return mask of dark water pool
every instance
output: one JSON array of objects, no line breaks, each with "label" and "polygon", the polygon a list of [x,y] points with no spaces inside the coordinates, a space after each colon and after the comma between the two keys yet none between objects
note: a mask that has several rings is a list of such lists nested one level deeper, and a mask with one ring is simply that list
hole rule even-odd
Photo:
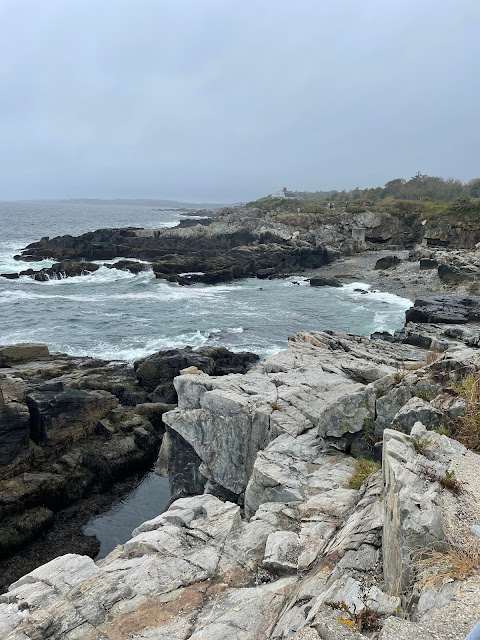
[{"label": "dark water pool", "polygon": [[132,530],[143,522],[159,515],[164,509],[170,498],[170,493],[168,479],[159,476],[152,471],[143,477],[133,491],[116,503],[106,512],[91,519],[83,530],[86,535],[95,535],[101,544],[100,550],[95,560],[103,558],[114,549],[117,545],[125,543],[131,536]]}]

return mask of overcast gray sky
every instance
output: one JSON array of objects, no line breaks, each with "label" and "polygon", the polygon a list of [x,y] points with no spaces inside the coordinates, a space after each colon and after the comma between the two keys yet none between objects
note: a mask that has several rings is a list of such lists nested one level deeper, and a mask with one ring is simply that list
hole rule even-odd
[{"label": "overcast gray sky", "polygon": [[0,0],[0,199],[99,197],[154,197],[221,202],[253,199],[279,188],[317,189],[381,185],[393,177],[410,177],[417,172],[469,179],[479,175],[480,123],[480,1],[473,0]]}]

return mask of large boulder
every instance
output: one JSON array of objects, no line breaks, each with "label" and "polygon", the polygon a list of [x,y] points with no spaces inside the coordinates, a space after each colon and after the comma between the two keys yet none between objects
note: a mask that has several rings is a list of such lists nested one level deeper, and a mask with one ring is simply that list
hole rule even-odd
[{"label": "large boulder", "polygon": [[476,298],[451,295],[433,295],[415,300],[414,306],[406,311],[406,322],[425,323],[458,324],[464,324],[470,322],[478,322],[480,315],[480,301]]},{"label": "large boulder", "polygon": [[259,359],[256,354],[249,352],[234,353],[223,347],[205,347],[195,350],[190,347],[182,349],[175,349],[159,352],[135,362],[134,366],[140,385],[154,394],[153,400],[157,402],[172,403],[177,403],[177,395],[173,383],[174,377],[178,376],[181,370],[191,367],[195,367],[199,370],[211,375],[225,375],[229,373],[244,373]]},{"label": "large boulder", "polygon": [[44,359],[50,357],[49,351],[47,345],[42,343],[19,343],[19,344],[4,346],[0,347],[0,368],[9,367],[18,364],[32,361],[38,359]]},{"label": "large boulder", "polygon": [[92,434],[95,430],[99,421],[106,416],[109,411],[118,406],[118,399],[107,391],[85,391],[66,387],[60,382],[43,382],[29,383],[29,388],[26,398],[26,402],[30,411],[31,421],[31,436],[35,443],[43,445],[66,441],[75,441]]},{"label": "large boulder", "polygon": [[394,255],[390,255],[379,259],[376,263],[374,268],[377,270],[383,270],[387,269],[394,268],[402,263],[401,259]]},{"label": "large boulder", "polygon": [[475,274],[467,272],[458,268],[446,264],[442,264],[438,266],[438,273],[439,277],[445,284],[450,285],[459,285],[471,282],[475,279]]}]

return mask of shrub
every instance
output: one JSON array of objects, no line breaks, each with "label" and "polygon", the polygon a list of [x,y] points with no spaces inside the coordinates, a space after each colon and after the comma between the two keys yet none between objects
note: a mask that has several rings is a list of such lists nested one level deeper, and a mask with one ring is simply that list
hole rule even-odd
[{"label": "shrub", "polygon": [[381,464],[372,460],[362,457],[360,457],[355,460],[355,469],[354,473],[349,480],[348,487],[354,489],[359,489],[367,477],[376,471],[381,468]]},{"label": "shrub", "polygon": [[462,490],[462,486],[455,476],[453,471],[447,471],[444,476],[440,477],[439,480],[440,484],[445,488],[455,494],[459,494]]},{"label": "shrub", "polygon": [[428,446],[429,447],[436,444],[432,440],[426,437],[420,437],[418,436],[413,438],[413,444],[416,452],[422,455],[428,459],[432,459],[433,457],[432,452],[428,450]]}]

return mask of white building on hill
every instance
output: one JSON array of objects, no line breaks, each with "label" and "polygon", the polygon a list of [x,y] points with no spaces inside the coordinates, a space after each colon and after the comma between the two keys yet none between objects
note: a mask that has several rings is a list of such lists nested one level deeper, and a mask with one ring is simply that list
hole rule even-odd
[{"label": "white building on hill", "polygon": [[295,199],[299,198],[295,192],[288,191],[285,186],[283,189],[275,192],[271,194],[271,198],[293,199]]}]

